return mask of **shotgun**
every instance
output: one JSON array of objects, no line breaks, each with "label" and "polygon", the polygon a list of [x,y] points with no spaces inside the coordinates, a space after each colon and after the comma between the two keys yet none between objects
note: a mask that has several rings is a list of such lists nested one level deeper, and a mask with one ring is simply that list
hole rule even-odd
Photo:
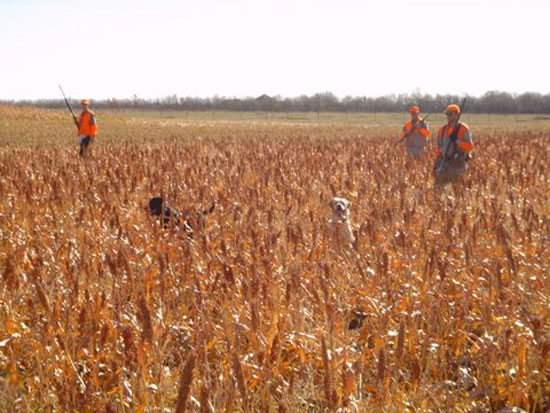
[{"label": "shotgun", "polygon": [[64,93],[62,87],[61,89],[61,85],[58,85],[60,90],[63,95],[65,102],[73,118],[75,124],[78,129],[79,127],[79,126],[77,118],[71,106]]}]

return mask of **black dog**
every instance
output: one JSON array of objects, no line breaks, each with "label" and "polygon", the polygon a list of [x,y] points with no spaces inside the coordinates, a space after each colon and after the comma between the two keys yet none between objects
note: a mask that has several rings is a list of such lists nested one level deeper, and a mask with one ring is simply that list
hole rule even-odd
[{"label": "black dog", "polygon": [[214,202],[209,209],[205,210],[198,214],[195,220],[191,217],[187,217],[184,219],[182,214],[167,204],[162,197],[152,197],[149,202],[149,211],[152,216],[160,217],[165,228],[172,226],[182,229],[192,238],[194,228],[197,226],[202,227],[204,223],[204,217],[214,211],[216,205]]},{"label": "black dog", "polygon": [[162,217],[163,226],[168,227],[171,223],[175,226],[180,226],[180,213],[173,209],[166,203],[164,201],[162,197],[154,197],[149,200],[149,205],[150,215],[158,217]]}]

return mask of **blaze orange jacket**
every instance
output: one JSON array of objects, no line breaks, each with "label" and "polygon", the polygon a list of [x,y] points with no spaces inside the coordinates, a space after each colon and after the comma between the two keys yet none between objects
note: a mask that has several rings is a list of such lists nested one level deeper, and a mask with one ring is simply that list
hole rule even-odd
[{"label": "blaze orange jacket", "polygon": [[[460,122],[457,138],[456,142],[459,149],[467,153],[472,151],[474,147],[469,128],[465,123]],[[438,148],[437,155],[439,156],[441,149],[446,146],[448,141],[454,130],[453,128],[447,125],[443,125],[439,130],[438,135]]]},{"label": "blaze orange jacket", "polygon": [[95,115],[92,111],[88,110],[89,111],[81,111],[81,112],[78,118],[78,123],[79,127],[78,130],[77,135],[88,135],[91,137],[95,137],[98,129],[97,124],[95,119]]},{"label": "blaze orange jacket", "polygon": [[402,138],[406,136],[410,136],[414,134],[419,134],[425,138],[428,138],[430,132],[427,125],[423,121],[420,117],[417,122],[415,122],[413,131],[410,130],[413,126],[411,119],[406,123],[401,131],[400,136]]}]

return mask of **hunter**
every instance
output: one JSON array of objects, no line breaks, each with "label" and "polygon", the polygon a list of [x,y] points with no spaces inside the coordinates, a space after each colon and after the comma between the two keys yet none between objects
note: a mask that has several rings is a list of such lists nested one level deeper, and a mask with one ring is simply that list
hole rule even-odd
[{"label": "hunter", "polygon": [[409,110],[411,119],[405,124],[400,133],[401,140],[404,140],[407,151],[410,155],[416,158],[420,157],[426,153],[426,149],[430,132],[427,124],[419,115],[421,109],[417,106],[412,106]]},{"label": "hunter", "polygon": [[89,99],[83,99],[79,102],[81,103],[82,110],[78,117],[78,130],[77,134],[79,139],[80,147],[80,156],[83,156],[88,147],[91,142],[95,137],[97,133],[98,127],[96,122],[95,115],[92,111],[88,109],[89,103]]},{"label": "hunter", "polygon": [[451,104],[446,107],[445,113],[448,123],[439,129],[437,141],[438,146],[436,163],[434,169],[435,184],[439,185],[458,182],[460,177],[464,174],[468,167],[468,163],[471,157],[474,147],[469,127],[464,122],[459,122],[460,114],[460,107],[455,104]]}]

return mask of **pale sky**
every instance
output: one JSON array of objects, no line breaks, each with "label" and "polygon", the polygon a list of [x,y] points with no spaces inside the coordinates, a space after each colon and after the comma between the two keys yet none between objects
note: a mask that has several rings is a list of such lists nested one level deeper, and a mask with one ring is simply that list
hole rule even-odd
[{"label": "pale sky", "polygon": [[490,90],[550,93],[550,72],[549,35],[550,0],[461,0],[453,1],[419,0],[302,0],[88,0],[0,0],[0,99],[27,99],[60,98],[59,83],[72,98],[89,97],[94,99],[142,97],[155,98],[170,95],[201,97],[215,96],[248,97],[264,94],[291,97],[329,91],[342,98],[346,96],[377,96],[412,92],[480,95]]}]

